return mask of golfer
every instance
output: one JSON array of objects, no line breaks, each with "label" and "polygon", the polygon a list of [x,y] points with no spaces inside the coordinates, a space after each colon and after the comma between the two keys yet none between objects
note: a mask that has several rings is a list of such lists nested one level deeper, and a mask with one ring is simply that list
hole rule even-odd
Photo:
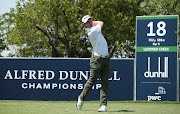
[{"label": "golfer", "polygon": [[82,19],[86,32],[87,30],[88,38],[93,48],[93,51],[92,56],[90,60],[90,74],[89,78],[84,87],[82,92],[81,93],[78,97],[77,108],[77,110],[81,110],[87,95],[92,88],[92,87],[96,82],[99,75],[100,75],[101,81],[100,100],[100,109],[98,109],[99,112],[103,112],[107,111],[106,107],[107,107],[108,86],[108,79],[110,75],[111,68],[111,64],[110,59],[108,53],[108,47],[106,39],[104,37],[101,32],[104,23],[101,21],[93,21],[91,16],[87,15],[85,15]]}]

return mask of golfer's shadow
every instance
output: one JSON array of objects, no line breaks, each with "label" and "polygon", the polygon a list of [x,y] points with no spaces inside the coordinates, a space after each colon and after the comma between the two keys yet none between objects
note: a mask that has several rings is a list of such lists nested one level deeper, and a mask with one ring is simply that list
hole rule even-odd
[{"label": "golfer's shadow", "polygon": [[[122,110],[110,111],[107,110],[107,112],[136,112],[132,110]],[[95,111],[93,110],[82,110],[85,111]]]},{"label": "golfer's shadow", "polygon": [[106,111],[109,112],[134,112],[136,111],[128,110],[119,110],[115,111]]}]

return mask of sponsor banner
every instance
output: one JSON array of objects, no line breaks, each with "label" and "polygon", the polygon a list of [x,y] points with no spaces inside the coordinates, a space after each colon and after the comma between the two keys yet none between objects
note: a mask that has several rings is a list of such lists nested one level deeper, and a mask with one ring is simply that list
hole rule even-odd
[{"label": "sponsor banner", "polygon": [[173,16],[137,16],[136,19],[136,59],[135,64],[136,68],[135,79],[135,93],[134,100],[138,100],[159,101],[177,101],[179,92],[178,91],[178,71],[177,66],[178,62],[177,55],[177,41],[178,21],[179,17],[177,15]]},{"label": "sponsor banner", "polygon": [[[89,59],[39,59],[17,58],[0,58],[0,88],[0,100],[51,100],[70,101],[77,100],[78,96],[82,90],[90,74]],[[133,100],[133,80],[134,59],[112,59],[111,62],[112,67],[111,74],[109,78],[109,93],[108,100]],[[86,100],[99,100],[99,93],[101,86],[101,82],[99,78],[88,95]]]},{"label": "sponsor banner", "polygon": [[[143,100],[162,101],[160,100],[167,101],[176,101],[177,79],[177,69],[174,65],[178,64],[177,63],[177,61],[172,59],[170,59],[177,55],[175,54],[177,53],[172,53],[170,56],[168,53],[164,53],[160,55],[152,54],[153,53],[149,53],[145,54],[140,54],[142,55],[137,58],[137,61],[141,61],[140,63],[136,63],[137,65],[136,67],[140,69],[136,69],[137,73],[135,74],[137,75],[136,80],[136,85],[137,97],[136,95],[137,100]],[[166,92],[166,94],[155,94],[158,92],[158,88],[161,87],[165,88]],[[160,99],[150,99],[150,96],[157,96],[162,98]]]}]

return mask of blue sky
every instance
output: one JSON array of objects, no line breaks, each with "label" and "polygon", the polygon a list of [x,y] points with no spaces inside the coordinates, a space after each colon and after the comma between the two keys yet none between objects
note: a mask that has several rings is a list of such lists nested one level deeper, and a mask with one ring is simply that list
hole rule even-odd
[{"label": "blue sky", "polygon": [[19,0],[0,0],[0,15],[1,15],[10,11],[10,8],[15,8],[16,6],[16,2]]}]

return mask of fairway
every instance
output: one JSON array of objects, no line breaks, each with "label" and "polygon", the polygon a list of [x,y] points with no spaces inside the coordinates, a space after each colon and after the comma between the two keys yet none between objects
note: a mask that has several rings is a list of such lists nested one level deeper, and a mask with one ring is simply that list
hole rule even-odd
[{"label": "fairway", "polygon": [[[99,107],[99,101],[86,101],[83,107],[83,110],[81,111],[77,111],[76,108],[76,101],[0,101],[0,114],[42,114],[46,113],[51,114],[95,114],[100,112],[96,112]],[[138,102],[131,101],[109,101],[108,104],[107,112],[102,112],[100,113],[111,113],[112,114],[116,113],[141,114],[139,113],[148,114],[160,113],[165,114],[179,114],[180,112],[180,103],[174,102],[157,102],[137,101]]]}]

